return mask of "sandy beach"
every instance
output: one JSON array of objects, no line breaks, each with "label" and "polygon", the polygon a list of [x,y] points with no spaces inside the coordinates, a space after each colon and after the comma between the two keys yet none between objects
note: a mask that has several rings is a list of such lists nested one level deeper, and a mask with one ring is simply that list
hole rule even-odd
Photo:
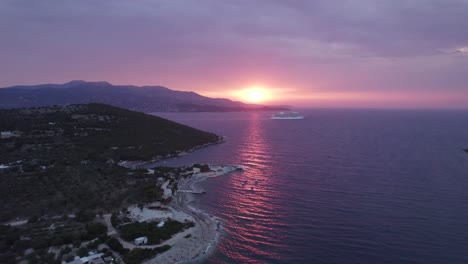
[{"label": "sandy beach", "polygon": [[187,179],[179,180],[179,190],[175,196],[170,208],[171,212],[175,217],[181,219],[189,219],[195,223],[195,226],[176,235],[161,245],[171,245],[171,249],[163,253],[158,255],[154,258],[144,263],[189,263],[201,261],[211,253],[216,246],[216,243],[219,237],[222,226],[221,222],[214,217],[196,208],[190,206],[190,202],[194,200],[194,194],[189,191],[198,192],[198,190],[194,189],[196,184],[205,180],[211,177],[216,177],[230,173],[239,169],[239,166],[212,166],[212,171],[205,173],[199,173]]}]

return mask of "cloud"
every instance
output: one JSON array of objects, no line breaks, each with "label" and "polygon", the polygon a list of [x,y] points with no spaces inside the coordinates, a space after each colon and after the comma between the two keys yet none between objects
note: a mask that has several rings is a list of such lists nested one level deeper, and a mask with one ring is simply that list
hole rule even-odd
[{"label": "cloud", "polygon": [[64,82],[70,79],[94,79],[107,80],[115,83],[160,84],[186,90],[199,89],[205,91],[236,90],[252,82],[262,82],[273,87],[295,88],[298,92],[321,89],[333,92],[369,90],[459,91],[466,89],[468,66],[467,60],[454,55],[467,54],[468,0],[441,1],[437,0],[287,0],[236,0],[142,0],[138,1],[116,0],[86,0],[74,1],[52,0],[2,0],[0,4],[0,29],[2,36],[0,47],[0,85],[45,82]]},{"label": "cloud", "polygon": [[[231,1],[215,0],[195,1],[142,0],[137,2],[119,0],[109,1],[97,0],[67,1],[45,0],[41,1],[9,0],[2,2],[0,23],[9,26],[2,29],[9,34],[20,34],[24,32],[59,36],[74,39],[67,32],[72,32],[78,37],[104,37],[113,41],[128,38],[154,43],[160,40],[194,42],[204,39],[215,41],[226,36],[234,36],[248,43],[269,41],[273,46],[280,46],[287,42],[294,46],[317,45],[333,49],[337,47],[351,47],[355,50],[376,56],[410,56],[435,54],[438,50],[468,43],[466,11],[468,10],[468,1],[407,0],[377,1],[365,0],[357,1],[347,0],[327,1],[323,0],[311,1]],[[292,56],[297,55],[296,49],[291,49]]]},{"label": "cloud", "polygon": [[464,55],[468,55],[468,46],[464,47],[462,47],[455,49],[455,52],[460,53]]}]

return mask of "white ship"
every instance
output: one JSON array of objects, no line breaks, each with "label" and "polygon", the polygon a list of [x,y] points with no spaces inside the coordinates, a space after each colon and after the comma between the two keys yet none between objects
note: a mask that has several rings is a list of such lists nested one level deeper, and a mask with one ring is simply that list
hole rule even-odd
[{"label": "white ship", "polygon": [[297,112],[280,112],[271,116],[271,119],[286,119],[291,120],[300,119],[304,119],[304,116],[301,115]]}]

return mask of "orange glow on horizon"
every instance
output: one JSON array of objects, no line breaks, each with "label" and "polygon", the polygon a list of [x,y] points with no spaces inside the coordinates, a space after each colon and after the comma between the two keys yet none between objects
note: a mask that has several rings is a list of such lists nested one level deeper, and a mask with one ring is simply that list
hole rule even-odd
[{"label": "orange glow on horizon", "polygon": [[255,89],[250,89],[245,92],[245,97],[247,101],[256,102],[260,102],[264,100],[264,94],[261,90]]},{"label": "orange glow on horizon", "polygon": [[238,91],[235,92],[236,96],[237,97],[241,100],[250,103],[259,103],[263,102],[268,101],[271,99],[271,92],[267,89],[261,86],[251,86],[251,87]]},{"label": "orange glow on horizon", "polygon": [[247,88],[240,90],[231,91],[232,96],[236,98],[238,100],[248,103],[264,103],[272,100],[272,93],[271,89],[269,89],[263,86],[255,85],[256,86],[251,86]]},{"label": "orange glow on horizon", "polygon": [[[235,89],[237,85],[235,85],[232,90],[226,87],[225,91],[220,90],[212,91],[204,91],[203,95],[212,97],[223,98],[249,103],[267,105],[289,105],[295,107],[322,107],[339,108],[343,107],[348,108],[439,108],[466,108],[466,101],[468,97],[464,92],[447,94],[442,92],[432,92],[423,96],[416,92],[372,91],[363,90],[343,91],[331,90],[316,88],[310,90],[300,87],[257,86],[248,86],[243,89]],[[447,107],[450,103],[452,107]]]}]

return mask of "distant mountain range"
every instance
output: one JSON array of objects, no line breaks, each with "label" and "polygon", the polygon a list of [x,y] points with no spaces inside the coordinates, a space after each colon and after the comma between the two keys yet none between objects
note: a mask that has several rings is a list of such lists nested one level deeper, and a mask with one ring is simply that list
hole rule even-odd
[{"label": "distant mountain range", "polygon": [[205,97],[194,92],[178,91],[173,90],[160,86],[143,86],[121,85],[113,85],[107,82],[98,82],[73,81],[63,84],[46,84],[26,86],[17,86],[0,88],[0,108],[38,107],[43,106],[75,104],[92,103],[102,103],[137,111],[148,112],[221,112],[244,111],[277,111],[288,110],[287,107],[277,106],[267,106],[244,103],[227,99]]}]

